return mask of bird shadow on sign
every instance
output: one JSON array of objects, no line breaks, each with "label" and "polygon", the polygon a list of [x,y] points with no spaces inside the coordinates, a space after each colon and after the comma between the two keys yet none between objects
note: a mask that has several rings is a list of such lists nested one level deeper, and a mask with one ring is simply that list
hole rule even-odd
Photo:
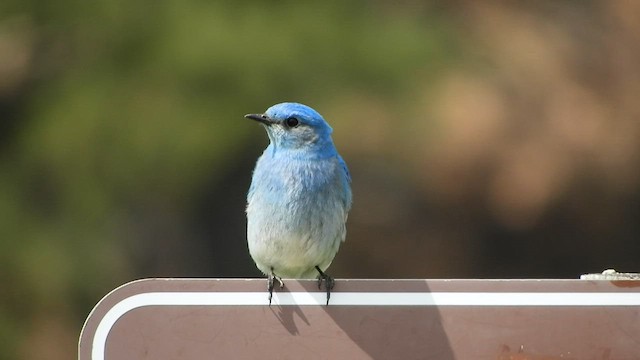
[{"label": "bird shadow on sign", "polygon": [[[264,325],[272,319],[282,327],[267,325],[269,338],[263,333],[259,339],[267,343],[259,345],[266,357],[270,356],[277,349],[287,348],[290,355],[305,359],[326,358],[370,359],[427,359],[454,360],[453,351],[443,325],[440,309],[435,306],[369,306],[332,304],[330,300],[328,305],[284,305],[272,304],[266,312],[273,314],[262,319],[260,323]],[[373,280],[337,280],[331,299],[337,299],[340,292],[431,292],[428,282],[422,280],[397,281]],[[299,280],[285,279],[285,287],[274,292],[274,299],[289,292],[303,292],[318,293],[324,295],[324,291],[318,291],[317,282],[312,280]],[[267,350],[270,346],[276,346],[273,350]]]},{"label": "bird shadow on sign", "polygon": [[[293,317],[297,316],[304,321],[307,326],[310,326],[310,323],[304,313],[299,306],[293,305],[284,306],[276,305],[270,306],[270,310],[288,332],[292,335],[299,335],[300,331],[297,326]],[[280,293],[285,289],[279,289]]]},{"label": "bird shadow on sign", "polygon": [[[454,354],[444,327],[438,306],[328,306],[322,307],[326,312],[358,347],[373,359],[425,359],[454,360]],[[430,292],[427,282],[423,280],[398,281],[372,280],[337,281],[334,291],[363,292]]]}]

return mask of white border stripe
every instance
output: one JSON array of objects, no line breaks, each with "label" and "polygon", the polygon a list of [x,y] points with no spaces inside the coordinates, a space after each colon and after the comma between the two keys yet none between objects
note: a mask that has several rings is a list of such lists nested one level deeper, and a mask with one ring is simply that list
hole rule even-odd
[{"label": "white border stripe", "polygon": [[[401,292],[338,292],[331,295],[330,306],[340,305],[345,306],[622,306],[640,306],[640,293],[607,293],[603,292],[591,293],[556,292]],[[99,323],[93,338],[91,354],[93,360],[104,360],[107,340],[110,331],[118,319],[131,310],[142,307],[149,306],[259,306],[268,305],[267,295],[263,292],[151,292],[134,295],[124,299],[110,308]],[[322,292],[294,292],[280,293],[274,292],[272,305],[290,305],[303,306],[324,305],[326,301],[326,294]]]}]

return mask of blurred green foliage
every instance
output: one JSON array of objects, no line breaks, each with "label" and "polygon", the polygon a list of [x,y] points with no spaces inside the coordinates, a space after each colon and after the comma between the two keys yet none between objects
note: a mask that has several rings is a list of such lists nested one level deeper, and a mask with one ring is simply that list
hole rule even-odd
[{"label": "blurred green foliage", "polygon": [[[289,99],[318,104],[342,93],[361,92],[401,97],[408,90],[404,80],[417,69],[434,71],[424,64],[428,59],[441,60],[449,46],[441,18],[428,14],[386,13],[384,7],[362,2],[167,2],[149,1],[136,2],[110,1],[9,1],[0,6],[0,47],[16,50],[16,63],[6,60],[6,71],[23,74],[11,84],[3,84],[4,129],[0,173],[1,214],[0,273],[4,290],[0,294],[0,329],[2,358],[53,358],[35,336],[50,315],[74,336],[91,306],[111,288],[141,275],[141,269],[129,252],[138,249],[135,224],[137,217],[160,217],[176,224],[187,223],[194,201],[203,187],[219,185],[248,140],[263,134],[243,122],[243,113],[261,111],[273,103]],[[72,356],[73,347],[56,353]],[[69,336],[52,333],[47,335],[67,340]]]}]

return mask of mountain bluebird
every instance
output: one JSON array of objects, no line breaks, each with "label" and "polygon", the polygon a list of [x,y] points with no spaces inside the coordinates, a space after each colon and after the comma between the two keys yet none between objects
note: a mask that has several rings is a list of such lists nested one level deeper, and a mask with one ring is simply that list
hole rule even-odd
[{"label": "mountain bluebird", "polygon": [[345,163],[335,148],[331,137],[332,129],[319,113],[307,106],[297,103],[281,103],[271,107],[263,114],[249,114],[244,117],[260,122],[265,127],[270,143],[258,160],[253,175],[247,198],[247,235],[249,252],[258,267],[268,278],[269,304],[272,298],[275,280],[283,287],[282,278],[318,278],[318,287],[325,283],[328,304],[334,281],[325,271],[331,263],[346,235],[345,224],[352,200],[350,185],[351,179]]}]

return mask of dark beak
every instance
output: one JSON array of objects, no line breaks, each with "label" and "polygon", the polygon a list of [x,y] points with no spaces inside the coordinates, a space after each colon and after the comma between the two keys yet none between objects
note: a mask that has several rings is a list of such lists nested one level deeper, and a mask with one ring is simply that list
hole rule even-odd
[{"label": "dark beak", "polygon": [[245,118],[251,119],[262,123],[268,126],[272,125],[273,123],[273,121],[263,114],[249,114],[245,115]]}]

